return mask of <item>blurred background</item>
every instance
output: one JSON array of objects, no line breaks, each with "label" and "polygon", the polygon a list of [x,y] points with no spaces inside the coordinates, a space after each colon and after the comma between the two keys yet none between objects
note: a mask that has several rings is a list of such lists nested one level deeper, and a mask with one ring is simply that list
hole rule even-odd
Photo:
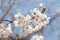
[{"label": "blurred background", "polygon": [[[9,9],[10,8],[9,12],[6,13],[10,13],[5,16],[4,15],[4,19],[12,20],[12,16],[18,12],[22,13],[24,15],[28,14],[30,11],[30,10],[35,8],[39,9],[39,3],[43,3],[44,5],[47,9],[46,15],[52,18],[55,17],[55,19],[52,19],[52,20],[47,26],[44,30],[44,38],[45,36],[44,40],[60,40],[60,16],[56,17],[58,16],[56,16],[57,14],[56,10],[60,8],[60,0],[15,0],[16,1],[15,2],[14,4],[13,1],[14,3],[14,0],[4,0],[0,0],[0,17],[1,19],[6,12],[8,8]],[[15,34],[19,34],[18,33],[21,28],[17,28],[13,27],[13,32],[12,36],[15,36]],[[13,3],[13,4],[12,6],[12,3]],[[1,5],[2,5],[2,6],[1,7]],[[10,7],[11,6],[13,7]]]}]

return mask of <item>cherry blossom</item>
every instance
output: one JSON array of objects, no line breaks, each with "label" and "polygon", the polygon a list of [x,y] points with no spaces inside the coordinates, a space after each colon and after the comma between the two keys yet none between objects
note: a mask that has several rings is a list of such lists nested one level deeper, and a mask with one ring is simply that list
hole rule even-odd
[{"label": "cherry blossom", "polygon": [[[41,11],[44,11],[44,12],[43,14],[40,10],[39,10],[36,8],[32,9],[30,12],[30,14],[28,14],[25,16],[20,13],[19,12],[14,15],[15,19],[13,22],[14,23],[16,27],[23,27],[19,32],[19,36],[22,37],[27,37],[28,35],[34,33],[32,32],[36,32],[40,30],[41,28],[46,27],[47,24],[49,23],[50,17],[48,17],[45,13],[45,12],[45,10],[44,10]],[[35,40],[33,39],[38,40],[43,40],[43,36],[39,36],[39,38],[36,34],[36,36],[33,36],[31,40]],[[43,4],[41,3],[40,2],[40,7],[42,7],[42,9],[43,9]],[[35,37],[36,37],[36,38],[35,39]]]},{"label": "cherry blossom", "polygon": [[39,3],[39,6],[40,8],[44,6],[43,5],[42,3]]},{"label": "cherry blossom", "polygon": [[44,37],[41,35],[33,35],[31,38],[31,40],[44,40]]},{"label": "cherry blossom", "polygon": [[[25,16],[27,17],[22,17],[21,19],[17,17],[20,17],[19,16],[18,14],[14,16],[18,16],[16,17],[19,19],[19,20],[16,19],[14,22],[15,26],[23,26],[29,22],[31,18],[31,16],[29,15]],[[22,18],[24,20],[21,20]]]},{"label": "cherry blossom", "polygon": [[20,31],[19,35],[22,37],[25,37],[32,33],[33,31],[31,26],[26,26]]},{"label": "cherry blossom", "polygon": [[[7,24],[9,25],[5,25],[8,27],[0,29],[0,37],[8,38],[9,36],[12,32],[11,24]],[[4,25],[3,27],[5,27]],[[2,25],[3,25],[3,24],[2,23]]]}]

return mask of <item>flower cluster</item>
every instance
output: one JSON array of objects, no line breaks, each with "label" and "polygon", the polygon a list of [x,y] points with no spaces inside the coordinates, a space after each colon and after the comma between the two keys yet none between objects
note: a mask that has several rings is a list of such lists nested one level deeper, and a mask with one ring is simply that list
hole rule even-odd
[{"label": "flower cluster", "polygon": [[[43,27],[46,27],[46,25],[49,23],[49,19],[50,19],[50,17],[47,17],[47,15],[45,14],[46,8],[43,5],[42,3],[39,4],[40,9],[39,10],[36,8],[33,9],[33,10],[30,11],[30,14],[28,14],[25,16],[18,12],[18,13],[15,14],[14,16],[14,20],[13,21],[5,20],[3,18],[2,21],[7,21],[14,24],[15,27],[22,27],[22,29],[19,31],[18,35],[19,35],[19,37],[27,37],[29,34],[36,33],[38,31],[41,30]],[[12,27],[11,24],[8,24],[8,25],[1,22],[0,22],[0,37],[8,38],[9,36],[12,33]],[[39,35],[34,35],[32,36],[31,40],[43,40],[44,39],[42,35],[39,36]],[[59,12],[59,9],[58,12]],[[40,9],[41,9],[41,10]]]},{"label": "flower cluster", "polygon": [[12,32],[11,28],[12,30],[11,25],[12,24],[5,25],[7,24],[1,23],[0,26],[0,37],[8,38],[9,36]]},{"label": "flower cluster", "polygon": [[[33,28],[29,25],[28,27],[28,25],[26,26],[20,31],[19,36],[24,37],[25,37],[33,32],[32,29]],[[24,35],[23,36],[23,34],[24,34]]]},{"label": "flower cluster", "polygon": [[[18,13],[14,15],[15,19],[13,23],[14,23],[16,27],[23,27],[23,28],[19,33],[20,36],[24,37],[32,33],[33,32],[39,31],[41,28],[46,26],[49,22],[50,17],[46,17],[48,16],[44,13],[46,8],[41,8],[43,9],[42,12],[36,8],[34,8],[34,9],[30,11],[30,15],[28,14],[25,16],[18,12]],[[39,5],[42,6],[42,4]]]},{"label": "flower cluster", "polygon": [[[18,13],[13,16],[16,18],[14,22],[15,26],[24,26],[28,23],[31,18],[31,17],[32,16],[28,15],[25,17],[19,13]],[[27,21],[27,19],[28,19],[28,20]]]}]

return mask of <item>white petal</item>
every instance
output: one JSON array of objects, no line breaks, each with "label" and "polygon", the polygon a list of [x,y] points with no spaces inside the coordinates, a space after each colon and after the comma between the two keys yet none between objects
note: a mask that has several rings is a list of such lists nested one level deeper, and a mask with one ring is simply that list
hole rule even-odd
[{"label": "white petal", "polygon": [[39,7],[43,7],[43,4],[41,3],[40,2]]},{"label": "white petal", "polygon": [[5,29],[7,30],[11,33],[12,33],[12,29],[11,24],[8,24],[8,27]]},{"label": "white petal", "polygon": [[19,22],[17,21],[12,22],[16,25],[14,26],[19,26],[21,25],[17,23]]},{"label": "white petal", "polygon": [[27,19],[31,19],[31,16],[29,15],[26,16]]}]

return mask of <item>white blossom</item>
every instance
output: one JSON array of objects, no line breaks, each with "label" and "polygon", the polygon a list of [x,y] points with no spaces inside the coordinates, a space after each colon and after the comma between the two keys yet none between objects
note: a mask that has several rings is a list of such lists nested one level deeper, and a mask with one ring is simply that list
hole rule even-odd
[{"label": "white blossom", "polygon": [[44,38],[41,34],[40,36],[40,40],[44,40]]},{"label": "white blossom", "polygon": [[12,29],[11,24],[8,24],[8,27],[4,30],[3,37],[7,37],[5,38],[10,37],[8,36],[12,33]]},{"label": "white blossom", "polygon": [[32,17],[28,14],[26,17],[27,20],[30,20],[31,18]]},{"label": "white blossom", "polygon": [[33,32],[39,31],[39,26],[37,25],[35,25],[33,29]]},{"label": "white blossom", "polygon": [[49,19],[51,19],[44,14],[43,14],[38,17],[40,18],[35,18],[32,23],[34,25],[39,25],[40,28],[42,28],[42,27],[47,25],[49,23]]},{"label": "white blossom", "polygon": [[[41,28],[46,26],[49,22],[50,17],[46,17],[48,16],[46,14],[36,13],[37,14],[33,17],[35,17],[32,21],[32,25],[36,27],[33,28],[34,33],[35,31],[39,31],[40,28],[41,30]],[[39,14],[39,15],[38,16],[38,14]]]},{"label": "white blossom", "polygon": [[41,2],[39,5],[40,8],[44,6],[43,5]]},{"label": "white blossom", "polygon": [[41,14],[41,12],[35,8],[34,9],[30,11],[31,15],[35,17],[36,17],[36,16]]},{"label": "white blossom", "polygon": [[8,24],[8,28],[7,26],[6,31],[10,32],[11,33],[12,33],[12,29],[11,24]]},{"label": "white blossom", "polygon": [[19,26],[17,27],[21,26],[24,26],[26,24],[26,20],[19,21],[15,20],[14,22],[15,26]]},{"label": "white blossom", "polygon": [[16,20],[13,22],[15,25],[16,26],[23,26],[27,24],[27,22],[28,24],[31,18],[30,14],[29,16],[28,14],[24,19],[20,21],[21,20]]},{"label": "white blossom", "polygon": [[25,17],[20,13],[19,12],[14,15],[14,16],[16,20],[21,20]]},{"label": "white blossom", "polygon": [[23,22],[22,24],[22,20],[24,19],[24,16],[20,13],[18,11],[18,13],[14,15],[15,19],[13,22],[15,25],[16,26],[22,26]]},{"label": "white blossom", "polygon": [[4,29],[8,26],[6,24],[2,23],[0,23],[0,29]]},{"label": "white blossom", "polygon": [[21,37],[25,37],[32,33],[33,31],[31,26],[25,26],[24,29],[21,30],[19,34]]},{"label": "white blossom", "polygon": [[0,37],[2,37],[3,33],[4,30],[2,29],[0,29]]},{"label": "white blossom", "polygon": [[[12,30],[11,25],[10,23],[9,25],[5,25],[8,27],[0,29],[0,37],[2,37],[7,38],[12,32],[11,28]],[[4,25],[4,27],[5,27],[5,26]]]},{"label": "white blossom", "polygon": [[20,26],[20,21],[15,20],[13,23],[16,25],[14,26]]},{"label": "white blossom", "polygon": [[41,35],[33,35],[31,38],[31,40],[44,40],[43,36]]}]

